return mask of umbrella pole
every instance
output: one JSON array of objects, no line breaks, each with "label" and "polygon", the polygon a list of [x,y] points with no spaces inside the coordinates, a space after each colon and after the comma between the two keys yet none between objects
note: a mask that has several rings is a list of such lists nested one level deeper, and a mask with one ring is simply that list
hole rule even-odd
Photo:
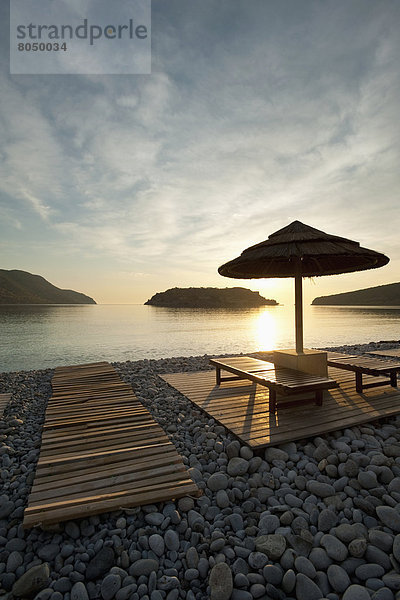
[{"label": "umbrella pole", "polygon": [[298,264],[296,269],[295,280],[295,318],[296,340],[296,353],[301,354],[303,353],[303,322],[302,299],[302,281],[301,266],[302,265]]}]

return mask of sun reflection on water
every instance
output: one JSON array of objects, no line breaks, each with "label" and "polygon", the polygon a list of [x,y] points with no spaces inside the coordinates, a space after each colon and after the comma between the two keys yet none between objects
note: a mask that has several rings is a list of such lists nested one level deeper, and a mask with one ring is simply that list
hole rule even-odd
[{"label": "sun reflection on water", "polygon": [[264,351],[272,350],[276,348],[277,338],[277,316],[275,312],[269,308],[266,307],[263,312],[261,312],[255,316],[254,322],[255,328],[255,339],[257,346],[257,350]]}]

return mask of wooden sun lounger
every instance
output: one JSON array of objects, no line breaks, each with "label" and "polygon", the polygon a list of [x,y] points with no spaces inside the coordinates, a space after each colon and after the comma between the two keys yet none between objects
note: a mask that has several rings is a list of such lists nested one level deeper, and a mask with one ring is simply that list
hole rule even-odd
[{"label": "wooden sun lounger", "polygon": [[[356,391],[361,394],[364,389],[368,388],[381,386],[390,384],[393,387],[397,387],[397,371],[400,370],[400,361],[392,361],[384,360],[363,355],[351,355],[332,352],[328,352],[328,358],[327,362],[329,366],[355,372],[356,386]],[[363,383],[363,375],[369,375],[377,377],[387,376],[387,379],[371,383]]]},{"label": "wooden sun lounger", "polygon": [[396,347],[398,348],[394,348],[386,350],[377,350],[368,352],[367,354],[369,354],[381,356],[388,358],[395,358],[399,359],[400,357],[400,348]]},{"label": "wooden sun lounger", "polygon": [[[285,396],[310,392],[314,392],[314,400],[317,405],[322,405],[323,397],[323,390],[339,386],[337,382],[327,377],[321,377],[291,369],[276,366],[271,363],[245,356],[243,357],[234,357],[219,359],[210,359],[209,363],[216,368],[216,384],[219,385],[225,381],[232,381],[240,379],[247,379],[258,384],[265,386],[269,389],[269,412],[275,413],[277,404],[277,394]],[[221,371],[227,371],[235,376],[221,377]],[[294,402],[279,402],[279,406],[288,406]],[[299,401],[299,403],[309,402],[309,399]]]}]

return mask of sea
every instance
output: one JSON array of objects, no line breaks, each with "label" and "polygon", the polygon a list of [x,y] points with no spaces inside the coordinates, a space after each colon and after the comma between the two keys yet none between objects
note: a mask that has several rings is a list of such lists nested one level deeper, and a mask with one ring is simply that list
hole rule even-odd
[{"label": "sea", "polygon": [[[165,308],[143,305],[1,305],[0,310],[0,372],[44,369],[58,366],[100,361],[131,361],[178,356],[215,355],[294,347],[294,306],[268,306],[250,309],[187,309]],[[319,306],[304,306],[304,347],[322,348],[400,339],[400,306],[389,307]]]}]

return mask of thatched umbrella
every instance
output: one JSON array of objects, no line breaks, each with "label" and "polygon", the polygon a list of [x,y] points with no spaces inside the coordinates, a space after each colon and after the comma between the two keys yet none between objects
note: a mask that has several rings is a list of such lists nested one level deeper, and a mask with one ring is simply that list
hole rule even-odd
[{"label": "thatched umbrella", "polygon": [[302,293],[302,278],[353,272],[381,267],[389,262],[389,258],[383,254],[361,247],[358,242],[325,233],[295,220],[289,225],[270,235],[268,239],[244,250],[239,257],[224,264],[217,270],[221,275],[239,279],[295,277],[295,285],[296,350],[298,354],[303,352]]}]

